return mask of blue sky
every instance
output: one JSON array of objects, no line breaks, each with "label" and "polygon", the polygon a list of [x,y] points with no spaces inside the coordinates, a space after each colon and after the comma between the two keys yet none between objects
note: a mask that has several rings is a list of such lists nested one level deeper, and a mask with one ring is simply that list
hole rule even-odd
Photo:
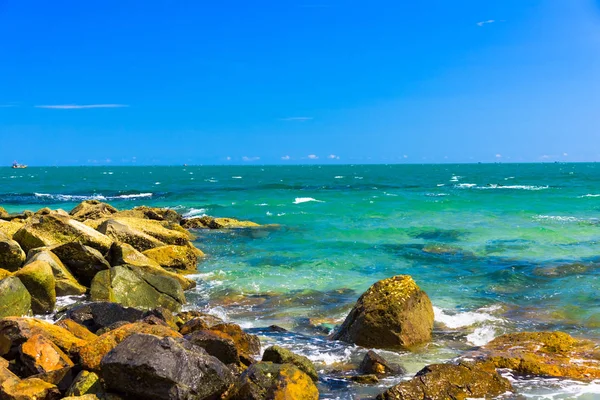
[{"label": "blue sky", "polygon": [[339,0],[255,1],[56,1],[0,0],[0,164],[9,164],[15,159],[31,165],[148,164],[377,163],[589,161],[600,160],[600,1],[590,0],[503,0],[343,1]]}]

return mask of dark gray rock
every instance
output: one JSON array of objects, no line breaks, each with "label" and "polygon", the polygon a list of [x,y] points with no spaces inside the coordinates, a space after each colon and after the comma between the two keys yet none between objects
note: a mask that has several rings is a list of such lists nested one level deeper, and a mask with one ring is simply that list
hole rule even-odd
[{"label": "dark gray rock", "polygon": [[87,304],[75,306],[67,310],[66,317],[84,326],[94,333],[100,329],[108,327],[120,321],[134,322],[143,318],[144,311],[129,307],[125,307],[117,303],[105,302],[95,302]]}]

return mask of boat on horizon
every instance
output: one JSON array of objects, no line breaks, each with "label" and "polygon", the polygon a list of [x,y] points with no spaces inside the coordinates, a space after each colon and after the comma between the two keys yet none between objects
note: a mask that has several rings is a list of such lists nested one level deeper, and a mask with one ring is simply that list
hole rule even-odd
[{"label": "boat on horizon", "polygon": [[23,164],[20,164],[16,161],[14,161],[12,165],[12,168],[15,169],[22,169],[27,168],[27,165]]}]

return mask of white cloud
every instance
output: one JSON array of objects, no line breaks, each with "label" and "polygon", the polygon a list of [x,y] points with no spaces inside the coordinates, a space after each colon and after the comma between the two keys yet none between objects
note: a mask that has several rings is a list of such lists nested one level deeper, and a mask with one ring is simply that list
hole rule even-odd
[{"label": "white cloud", "polygon": [[564,157],[568,156],[568,153],[565,152],[564,154],[563,152],[563,156],[566,156]]},{"label": "white cloud", "polygon": [[404,157],[405,159],[409,157],[407,155],[403,155],[403,159]]},{"label": "white cloud", "polygon": [[318,156],[313,154],[309,155],[308,154],[308,158],[314,160],[318,159]]},{"label": "white cloud", "polygon": [[496,154],[495,157],[498,158],[502,158],[502,155],[500,154]]},{"label": "white cloud", "polygon": [[484,26],[486,24],[490,24],[496,22],[495,20],[491,19],[489,20],[477,22],[477,25],[480,27]]},{"label": "white cloud", "polygon": [[260,160],[260,157],[253,157],[243,156],[242,159],[243,161],[248,162],[256,161]]},{"label": "white cloud", "polygon": [[303,122],[308,121],[313,119],[313,117],[304,117],[300,116],[302,117],[293,117],[283,118],[280,120],[285,121],[294,121]]},{"label": "white cloud", "polygon": [[286,156],[282,156],[281,159],[284,160],[289,160],[292,158],[288,155],[284,155]]},{"label": "white cloud", "polygon": [[86,109],[107,108],[120,108],[129,107],[128,105],[122,104],[91,104],[87,105],[67,104],[62,105],[41,105],[35,106],[35,108],[52,109]]},{"label": "white cloud", "polygon": [[335,159],[339,160],[340,158],[339,156],[332,154],[331,154],[327,157],[330,159]]},{"label": "white cloud", "polygon": [[229,156],[227,156],[226,159],[227,161],[231,161],[232,158]]},{"label": "white cloud", "polygon": [[539,158],[544,159],[548,159],[552,157],[549,155],[543,155]]}]

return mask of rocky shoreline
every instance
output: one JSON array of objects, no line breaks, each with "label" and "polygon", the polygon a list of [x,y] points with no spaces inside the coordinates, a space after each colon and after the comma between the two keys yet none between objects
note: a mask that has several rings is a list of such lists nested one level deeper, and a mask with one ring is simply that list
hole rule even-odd
[{"label": "rocky shoreline", "polygon": [[[92,399],[317,399],[319,375],[310,360],[278,346],[272,346],[261,352],[260,338],[209,313],[181,310],[186,301],[185,292],[197,284],[185,274],[195,273],[204,253],[192,243],[195,231],[201,229],[253,229],[261,227],[251,221],[206,217],[185,219],[174,210],[146,207],[120,211],[106,203],[91,200],[83,202],[70,211],[44,209],[12,215],[0,207],[0,399],[52,399],[69,398]],[[376,399],[460,399],[478,397],[491,398],[515,392],[509,380],[499,374],[498,369],[509,369],[518,375],[555,377],[589,381],[600,379],[600,348],[597,343],[577,339],[560,332],[534,332],[503,335],[450,363],[429,365],[408,379],[380,394]],[[434,316],[430,300],[409,275],[400,275],[374,283],[357,301],[345,320],[329,338],[369,348],[409,350],[431,340]],[[360,384],[372,384],[387,376],[403,376],[402,366],[392,365],[371,349],[359,366],[345,377]],[[55,309],[57,296],[85,296],[85,301],[62,310]],[[54,324],[30,315],[56,313]]]}]

